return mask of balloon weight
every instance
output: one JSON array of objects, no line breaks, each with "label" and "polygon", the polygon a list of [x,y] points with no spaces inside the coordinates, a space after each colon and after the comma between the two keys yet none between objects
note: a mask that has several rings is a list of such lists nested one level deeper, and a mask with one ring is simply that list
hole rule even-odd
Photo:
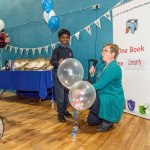
[{"label": "balloon weight", "polygon": [[0,140],[2,138],[4,131],[4,124],[2,119],[0,117]]}]

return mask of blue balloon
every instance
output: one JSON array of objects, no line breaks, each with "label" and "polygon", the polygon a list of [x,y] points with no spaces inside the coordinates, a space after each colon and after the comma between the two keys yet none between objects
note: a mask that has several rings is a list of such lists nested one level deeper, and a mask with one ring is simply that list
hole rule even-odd
[{"label": "blue balloon", "polygon": [[49,19],[48,24],[48,25],[51,31],[52,32],[56,31],[59,27],[60,24],[59,19],[57,16],[53,16]]},{"label": "blue balloon", "polygon": [[50,0],[43,0],[42,3],[42,7],[48,14],[54,7],[54,5],[52,1]]}]

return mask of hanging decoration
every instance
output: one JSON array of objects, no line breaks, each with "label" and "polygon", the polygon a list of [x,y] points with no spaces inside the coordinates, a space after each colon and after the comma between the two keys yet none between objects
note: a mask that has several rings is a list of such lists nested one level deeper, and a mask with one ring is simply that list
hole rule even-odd
[{"label": "hanging decoration", "polygon": [[3,21],[3,20],[0,19],[0,48],[5,48],[6,46],[10,41],[10,36],[9,38],[8,34],[5,33],[4,30],[5,25]]},{"label": "hanging decoration", "polygon": [[[21,56],[23,53],[23,49],[20,49]],[[15,48],[15,52],[16,51],[19,49]]]},{"label": "hanging decoration", "polygon": [[80,31],[79,33],[78,31],[75,35],[78,40],[79,40]]},{"label": "hanging decoration", "polygon": [[42,6],[43,10],[47,11],[45,12],[48,13],[54,8],[54,6],[52,0],[43,0],[42,2]]},{"label": "hanging decoration", "polygon": [[90,36],[91,34],[91,29],[89,24],[88,26],[84,28],[89,34]]},{"label": "hanging decoration", "polygon": [[[21,55],[23,52],[23,48],[20,48]],[[16,54],[18,50],[16,47],[15,50]]]},{"label": "hanging decoration", "polygon": [[111,21],[111,18],[110,11],[106,12],[104,15],[107,19]]},{"label": "hanging decoration", "polygon": [[70,39],[69,44],[72,45],[72,36],[70,36]]},{"label": "hanging decoration", "polygon": [[3,20],[0,19],[0,31],[2,31],[4,29],[5,25],[3,21]]},{"label": "hanging decoration", "polygon": [[[52,30],[54,30],[52,32],[57,29],[59,22],[57,19],[54,18],[50,21],[55,20],[52,24],[49,21],[50,19],[54,14],[55,17],[55,13],[52,9],[54,8],[54,6],[51,0],[43,0],[42,3],[42,7],[44,11],[43,16],[46,23],[48,23],[48,21],[51,25],[49,26],[52,26]],[[110,20],[111,22],[111,18],[110,11],[113,9],[108,10],[105,14],[104,14],[95,20],[84,28],[80,30],[74,34],[70,36],[70,45],[72,45],[72,38],[75,37],[79,40],[80,40],[80,36],[81,32],[85,30],[85,31],[89,33],[89,35],[92,35],[91,28],[91,27],[94,23],[99,29],[102,29],[101,22],[100,22],[102,17],[104,17]],[[23,50],[27,51],[27,49],[31,49],[34,57],[35,51],[39,51],[39,54],[41,54],[41,49],[44,49],[48,55],[48,50],[50,46],[53,50],[56,47],[59,42],[55,42],[57,43],[53,43],[50,45],[46,45],[42,47],[32,48],[21,48],[12,46],[7,44],[5,47],[6,50],[8,48],[13,49],[14,47],[16,54],[18,50],[20,50],[22,55]],[[122,0],[118,2],[114,7],[121,5],[123,3]],[[50,3],[46,5],[46,2]],[[55,22],[57,22],[57,25],[55,25]],[[49,9],[47,8],[48,6],[49,8]]]},{"label": "hanging decoration", "polygon": [[10,42],[10,38],[9,38],[8,34],[7,34],[4,32],[0,32],[0,48],[5,48],[6,45]]},{"label": "hanging decoration", "polygon": [[100,19],[98,19],[93,22],[96,24],[100,29],[101,27]]},{"label": "hanging decoration", "polygon": [[41,54],[41,52],[42,48],[40,46],[38,49],[39,54]]},{"label": "hanging decoration", "polygon": [[59,19],[56,15],[53,9],[54,8],[54,4],[53,4],[52,0],[44,0],[42,1],[42,5],[43,11],[44,9],[43,16],[45,21],[48,25],[50,29],[50,30],[52,33],[56,31],[57,31],[57,30],[59,27],[60,26]]},{"label": "hanging decoration", "polygon": [[122,4],[124,2],[121,1],[114,6],[115,7],[116,7]]}]

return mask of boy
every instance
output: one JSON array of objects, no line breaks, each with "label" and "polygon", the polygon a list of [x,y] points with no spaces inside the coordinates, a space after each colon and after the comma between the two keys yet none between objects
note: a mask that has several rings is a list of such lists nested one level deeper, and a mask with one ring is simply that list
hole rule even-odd
[{"label": "boy", "polygon": [[54,67],[53,69],[54,75],[54,82],[55,94],[57,105],[57,107],[58,117],[57,117],[60,122],[66,122],[65,116],[67,118],[69,118],[73,116],[68,112],[67,107],[69,102],[68,97],[68,91],[60,82],[58,78],[57,71],[59,64],[65,59],[69,58],[73,58],[73,54],[72,50],[68,47],[69,45],[70,37],[70,33],[69,31],[65,29],[62,29],[58,32],[58,36],[60,43],[53,51],[52,56],[50,61],[51,65],[55,66]]}]

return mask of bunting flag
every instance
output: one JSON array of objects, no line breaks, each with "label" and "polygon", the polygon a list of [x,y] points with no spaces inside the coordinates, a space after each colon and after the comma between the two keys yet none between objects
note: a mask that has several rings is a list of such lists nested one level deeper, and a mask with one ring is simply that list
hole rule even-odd
[{"label": "bunting flag", "polygon": [[29,49],[27,47],[26,52],[27,56],[29,53]]},{"label": "bunting flag", "polygon": [[111,21],[111,18],[110,11],[109,11],[105,13],[104,16]]},{"label": "bunting flag", "polygon": [[55,49],[56,45],[56,43],[55,43],[51,45],[52,49]]},{"label": "bunting flag", "polygon": [[40,56],[41,54],[41,52],[42,48],[40,46],[38,49]]},{"label": "bunting flag", "polygon": [[10,51],[10,54],[13,50],[13,47],[12,46],[10,47],[7,46],[3,49],[8,50]]},{"label": "bunting flag", "polygon": [[7,44],[4,48],[4,50],[7,50],[9,47]]},{"label": "bunting flag", "polygon": [[35,52],[35,48],[32,48],[32,51],[34,57]]},{"label": "bunting flag", "polygon": [[121,0],[122,5],[124,2],[124,0]]},{"label": "bunting flag", "polygon": [[[70,39],[69,44],[72,45],[72,37],[74,36],[78,39],[76,40],[80,40],[80,35],[83,30],[86,30],[84,31],[88,32],[89,35],[91,35],[91,25],[95,24],[97,27],[101,29],[102,28],[101,25],[101,19],[103,16],[107,19],[111,21],[112,20],[111,17],[110,11],[113,9],[108,10],[105,14],[104,14],[95,20],[84,28],[80,30],[73,35],[70,36]],[[53,49],[52,50],[56,47],[59,42],[59,41],[55,43],[53,43],[50,45],[36,48],[25,48],[20,48],[8,45],[7,46],[7,47],[6,46],[4,50],[3,48],[3,51],[7,48],[10,47],[10,50],[11,52],[13,47],[15,49],[15,53],[17,53],[17,50],[20,49],[20,52],[22,56],[23,50],[25,50],[28,55],[29,51],[29,49],[31,49],[34,57],[35,53],[35,51],[36,49],[38,50],[40,55],[41,55],[41,51],[43,47],[48,55],[48,52],[49,46]],[[121,5],[123,2],[124,4],[124,0],[119,0],[121,1],[117,3],[114,7]]]},{"label": "bunting flag", "polygon": [[[13,47],[11,47],[9,49],[11,54],[12,50],[13,52]],[[8,48],[8,47],[7,46],[7,48]]]},{"label": "bunting flag", "polygon": [[100,29],[101,27],[100,19],[98,19],[93,22],[96,24]]},{"label": "bunting flag", "polygon": [[80,31],[79,33],[78,31],[75,35],[75,37],[79,40]]},{"label": "bunting flag", "polygon": [[91,36],[91,29],[89,24],[88,26],[84,28]]},{"label": "bunting flag", "polygon": [[48,54],[48,46],[46,46],[44,47],[47,54]]},{"label": "bunting flag", "polygon": [[121,1],[114,6],[115,7],[116,7],[122,4],[122,1]]},{"label": "bunting flag", "polygon": [[70,36],[70,40],[69,43],[71,46],[72,42],[72,36]]},{"label": "bunting flag", "polygon": [[[20,52],[22,56],[23,50],[23,48],[20,48]],[[15,51],[17,54],[17,50],[18,50],[15,46]]]}]

